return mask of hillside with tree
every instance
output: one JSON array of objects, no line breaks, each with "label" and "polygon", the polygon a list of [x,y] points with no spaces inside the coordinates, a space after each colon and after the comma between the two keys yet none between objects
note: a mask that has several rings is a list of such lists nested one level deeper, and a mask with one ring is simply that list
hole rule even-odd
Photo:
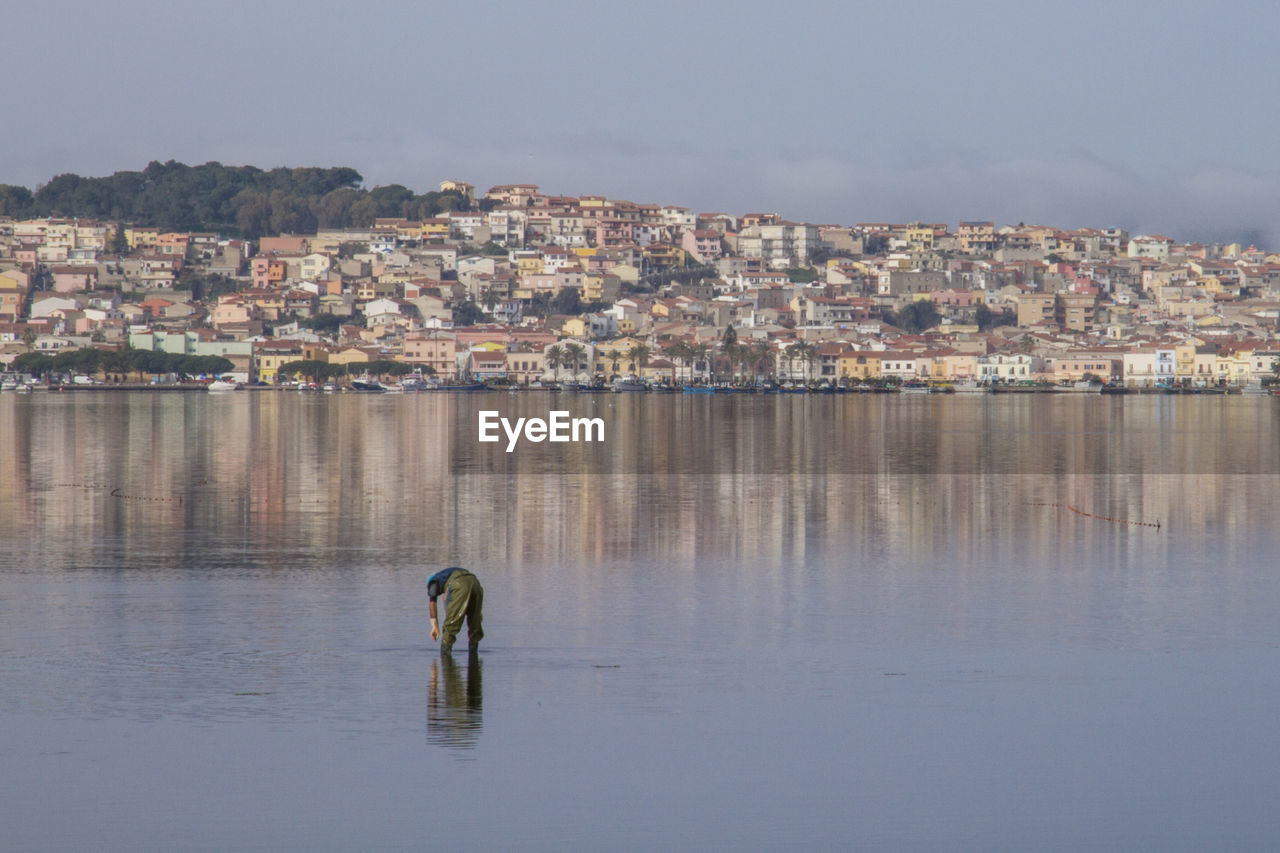
[{"label": "hillside with tree", "polygon": [[70,173],[59,175],[34,191],[22,186],[0,185],[0,216],[89,218],[153,226],[174,231],[213,232],[238,235],[250,239],[287,233],[314,233],[317,229],[370,227],[378,217],[420,220],[451,210],[467,210],[469,201],[457,192],[429,192],[421,195],[399,184],[363,189],[363,178],[354,168],[282,167],[266,170],[251,166],[227,166],[213,161],[195,167],[171,160],[165,163],[153,161],[142,171],[119,171],[107,177],[85,177]]}]

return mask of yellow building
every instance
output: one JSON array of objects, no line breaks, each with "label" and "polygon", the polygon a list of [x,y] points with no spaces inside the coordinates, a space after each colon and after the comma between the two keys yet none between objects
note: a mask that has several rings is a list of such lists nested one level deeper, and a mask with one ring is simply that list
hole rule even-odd
[{"label": "yellow building", "polygon": [[934,235],[934,226],[920,223],[914,223],[906,228],[904,236],[906,240],[911,246],[919,248],[931,249],[933,245]]},{"label": "yellow building", "polygon": [[381,278],[376,279],[365,279],[361,281],[356,293],[357,302],[366,302],[381,298],[394,298],[397,294],[398,281],[385,281]]},{"label": "yellow building", "polygon": [[1195,378],[1196,360],[1196,346],[1193,342],[1175,346],[1175,376],[1178,381],[1190,381]]},{"label": "yellow building", "polygon": [[1215,367],[1218,381],[1239,385],[1247,384],[1251,378],[1251,362],[1252,352],[1241,351],[1227,354],[1218,354]]},{"label": "yellow building", "polygon": [[[879,352],[873,351],[848,351],[840,355],[837,360],[837,372],[840,378],[856,381],[875,379],[879,378],[881,371],[881,356]],[[779,360],[786,363],[787,357],[785,353]]]},{"label": "yellow building", "polygon": [[452,180],[445,180],[440,182],[440,192],[456,192],[469,201],[474,199],[474,186],[464,181]]},{"label": "yellow building", "polygon": [[422,239],[423,233],[423,225],[419,222],[406,220],[396,224],[396,233],[397,241],[404,242],[418,241]]},{"label": "yellow building", "polygon": [[250,305],[255,306],[262,312],[262,316],[269,319],[278,319],[285,309],[286,302],[284,293],[279,291],[260,291],[256,290],[245,293],[245,299]]},{"label": "yellow building", "polygon": [[272,384],[277,381],[280,369],[285,365],[308,357],[299,343],[295,341],[272,341],[264,341],[254,347],[254,358],[256,365],[256,375],[259,380]]},{"label": "yellow building", "polygon": [[1017,325],[1021,327],[1030,326],[1046,320],[1053,321],[1055,314],[1055,295],[1035,293],[1033,294],[1021,294],[1015,298],[1017,309]]},{"label": "yellow building", "polygon": [[422,240],[444,240],[448,238],[449,230],[449,220],[446,218],[434,218],[422,221],[420,231]]},{"label": "yellow building", "polygon": [[673,246],[662,244],[655,244],[644,247],[642,253],[651,269],[668,269],[685,266],[687,262],[687,255],[684,250]]},{"label": "yellow building", "polygon": [[585,339],[589,338],[589,326],[583,318],[579,317],[570,317],[564,324],[561,331],[564,336],[581,339]]},{"label": "yellow building", "polygon": [[348,347],[330,354],[328,360],[330,364],[344,365],[348,366],[352,365],[367,364],[375,359],[368,350],[357,347]]},{"label": "yellow building", "polygon": [[0,320],[15,321],[18,316],[26,296],[26,274],[13,270],[0,271]]},{"label": "yellow building", "polygon": [[135,227],[125,228],[126,240],[130,250],[153,248],[157,247],[159,243],[160,232],[159,228]]},{"label": "yellow building", "polygon": [[1054,305],[1054,320],[1063,328],[1075,331],[1091,331],[1095,325],[1096,317],[1096,299],[1092,294],[1070,293],[1063,293],[1056,297]]},{"label": "yellow building", "polygon": [[310,253],[315,253],[336,256],[339,254],[342,241],[340,236],[325,233],[314,236],[307,239],[307,248]]}]

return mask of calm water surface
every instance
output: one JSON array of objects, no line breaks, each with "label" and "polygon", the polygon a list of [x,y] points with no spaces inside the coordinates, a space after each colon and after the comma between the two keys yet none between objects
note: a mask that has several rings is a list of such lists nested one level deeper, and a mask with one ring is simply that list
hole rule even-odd
[{"label": "calm water surface", "polygon": [[[1271,849],[1280,830],[1276,709],[1280,704],[1276,489],[1280,472],[1280,405],[1268,398],[1052,397],[311,396],[246,392],[217,396],[88,392],[0,396],[0,784],[5,850],[696,849]],[[478,656],[441,657],[427,635],[425,577],[454,562],[473,569],[486,587],[486,640]],[[603,446],[527,445],[511,455],[475,441],[480,408],[526,417],[561,408],[607,421]]]}]

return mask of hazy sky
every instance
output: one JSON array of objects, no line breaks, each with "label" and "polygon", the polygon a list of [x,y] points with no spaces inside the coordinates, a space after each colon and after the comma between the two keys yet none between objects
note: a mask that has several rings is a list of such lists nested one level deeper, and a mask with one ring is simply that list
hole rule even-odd
[{"label": "hazy sky", "polygon": [[35,186],[64,171],[96,176],[145,166],[150,159],[258,165],[345,165],[358,169],[369,186],[400,182],[421,193],[452,177],[478,186],[529,181],[558,194],[592,194],[727,212],[773,211],[795,220],[830,222],[986,219],[1077,227],[1115,225],[1192,240],[1259,234],[1280,248],[1280,114],[1274,104],[1280,78],[1280,7],[1272,3],[1083,2],[853,3],[741,0],[730,2],[353,2],[124,3],[25,3],[0,13],[10,85],[0,182]]}]

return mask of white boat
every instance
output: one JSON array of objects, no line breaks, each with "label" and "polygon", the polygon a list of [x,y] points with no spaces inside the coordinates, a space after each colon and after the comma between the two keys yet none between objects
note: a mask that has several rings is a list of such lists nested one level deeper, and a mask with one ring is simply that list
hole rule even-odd
[{"label": "white boat", "polygon": [[952,387],[955,393],[984,393],[987,389],[982,385],[972,379],[965,380],[953,383]]},{"label": "white boat", "polygon": [[404,376],[400,381],[399,385],[400,389],[406,392],[415,392],[428,390],[430,386],[425,376],[418,370]]},{"label": "white boat", "polygon": [[352,390],[366,392],[385,392],[389,388],[368,374],[364,374],[354,378],[351,383]]},{"label": "white boat", "polygon": [[227,380],[219,378],[208,383],[207,390],[211,392],[222,392],[238,390],[241,387],[239,383],[231,380]]},{"label": "white boat", "polygon": [[643,380],[633,375],[620,376],[612,381],[612,390],[616,392],[645,392],[648,388]]}]

